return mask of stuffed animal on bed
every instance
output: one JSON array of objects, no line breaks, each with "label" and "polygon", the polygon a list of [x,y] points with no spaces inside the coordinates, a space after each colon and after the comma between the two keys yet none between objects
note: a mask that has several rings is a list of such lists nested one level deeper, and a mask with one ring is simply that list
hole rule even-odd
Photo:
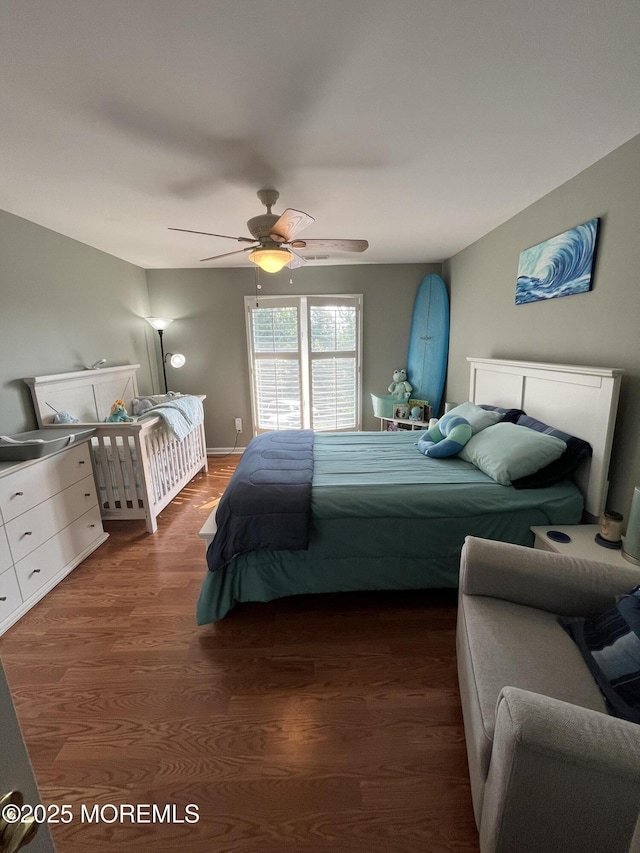
[{"label": "stuffed animal on bed", "polygon": [[457,415],[444,415],[435,425],[422,434],[417,443],[418,449],[427,456],[435,458],[443,458],[455,455],[462,449],[473,435],[473,430],[468,420]]},{"label": "stuffed animal on bed", "polygon": [[130,416],[128,415],[124,401],[120,400],[116,400],[113,405],[109,416],[105,420],[105,422],[129,422],[135,420]]},{"label": "stuffed animal on bed", "polygon": [[389,387],[388,390],[391,395],[403,398],[412,391],[412,386],[407,380],[406,369],[395,369],[393,373],[393,381]]}]

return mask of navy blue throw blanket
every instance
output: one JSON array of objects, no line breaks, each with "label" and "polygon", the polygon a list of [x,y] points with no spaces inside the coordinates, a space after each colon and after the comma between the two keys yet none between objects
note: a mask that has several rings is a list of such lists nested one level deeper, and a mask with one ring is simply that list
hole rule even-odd
[{"label": "navy blue throw blanket", "polygon": [[281,550],[303,550],[308,548],[311,511],[311,493],[313,470],[313,430],[288,430],[263,433],[250,441],[230,482],[222,497],[216,513],[217,531],[207,551],[207,563],[211,572],[224,567],[235,555],[258,549]]}]

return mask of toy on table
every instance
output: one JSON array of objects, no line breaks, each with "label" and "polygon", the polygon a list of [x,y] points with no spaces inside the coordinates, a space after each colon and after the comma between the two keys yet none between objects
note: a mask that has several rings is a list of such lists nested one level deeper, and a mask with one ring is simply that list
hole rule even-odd
[{"label": "toy on table", "polygon": [[462,449],[473,435],[473,431],[468,419],[455,415],[444,415],[437,423],[422,434],[417,444],[419,450],[427,456],[434,458],[443,458],[455,455]]},{"label": "toy on table", "polygon": [[412,391],[412,386],[407,380],[406,369],[395,369],[393,373],[393,381],[389,387],[388,390],[391,395],[403,398]]},{"label": "toy on table", "polygon": [[113,405],[109,416],[105,420],[105,422],[130,422],[134,420],[131,416],[128,415],[125,404],[123,400],[116,400]]}]

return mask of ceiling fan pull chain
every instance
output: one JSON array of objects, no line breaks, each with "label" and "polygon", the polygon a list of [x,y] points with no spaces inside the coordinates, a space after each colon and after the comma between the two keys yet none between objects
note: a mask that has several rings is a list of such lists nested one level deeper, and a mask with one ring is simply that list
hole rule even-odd
[{"label": "ceiling fan pull chain", "polygon": [[256,303],[255,306],[257,309],[259,306],[258,291],[262,289],[262,285],[259,280],[260,272],[259,268],[255,265],[254,270],[255,294]]}]

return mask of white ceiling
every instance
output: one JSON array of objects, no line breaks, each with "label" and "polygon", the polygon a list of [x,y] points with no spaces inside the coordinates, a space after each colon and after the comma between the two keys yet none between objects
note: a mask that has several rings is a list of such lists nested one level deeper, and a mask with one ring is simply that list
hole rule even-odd
[{"label": "white ceiling", "polygon": [[[242,237],[247,218],[265,212],[255,193],[265,185],[281,191],[274,213],[293,206],[316,217],[304,237],[367,238],[371,247],[362,256],[334,255],[333,262],[395,263],[440,261],[452,255],[640,132],[640,2],[633,0],[208,0],[2,0],[0,11],[0,208],[146,268],[199,267],[199,258],[242,247],[232,241],[167,231],[168,225]],[[205,266],[250,265],[245,254]]]}]

